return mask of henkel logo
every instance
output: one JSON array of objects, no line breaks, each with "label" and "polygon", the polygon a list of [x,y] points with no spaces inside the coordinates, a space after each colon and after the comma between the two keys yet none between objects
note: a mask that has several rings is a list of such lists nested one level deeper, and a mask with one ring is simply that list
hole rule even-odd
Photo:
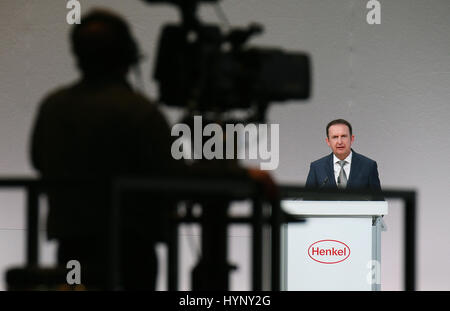
[{"label": "henkel logo", "polygon": [[347,259],[350,255],[350,249],[345,243],[335,240],[320,240],[310,245],[308,249],[308,254],[310,258],[317,262],[325,264],[335,264],[343,261]]}]

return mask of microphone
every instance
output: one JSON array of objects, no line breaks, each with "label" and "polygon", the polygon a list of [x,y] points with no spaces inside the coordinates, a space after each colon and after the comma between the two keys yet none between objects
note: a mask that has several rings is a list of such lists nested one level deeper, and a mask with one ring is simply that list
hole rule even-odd
[{"label": "microphone", "polygon": [[327,176],[319,187],[320,188],[321,188],[328,182],[329,178],[328,176]]}]

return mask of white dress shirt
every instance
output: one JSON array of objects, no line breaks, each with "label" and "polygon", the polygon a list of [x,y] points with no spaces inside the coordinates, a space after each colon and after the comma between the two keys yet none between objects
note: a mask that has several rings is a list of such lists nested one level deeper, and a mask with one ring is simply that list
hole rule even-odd
[{"label": "white dress shirt", "polygon": [[[340,164],[338,163],[340,160],[340,159],[336,157],[337,156],[333,154],[334,171],[334,175],[335,179],[337,185],[338,182],[337,181],[341,168]],[[344,170],[346,174],[347,178],[347,182],[349,180],[351,163],[352,157],[352,150],[349,155],[344,159],[347,162],[344,166]]]}]

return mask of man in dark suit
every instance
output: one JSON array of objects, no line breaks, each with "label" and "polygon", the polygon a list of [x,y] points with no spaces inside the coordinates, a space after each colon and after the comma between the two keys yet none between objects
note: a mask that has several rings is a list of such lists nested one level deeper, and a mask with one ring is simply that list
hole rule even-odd
[{"label": "man in dark suit", "polygon": [[379,176],[376,162],[362,155],[355,152],[351,147],[355,137],[352,133],[352,126],[348,121],[341,119],[331,121],[327,126],[326,131],[327,135],[326,142],[333,152],[322,158],[311,163],[309,172],[306,184],[306,188],[316,188],[320,189],[325,188],[354,189],[366,189],[376,191],[381,191]]}]

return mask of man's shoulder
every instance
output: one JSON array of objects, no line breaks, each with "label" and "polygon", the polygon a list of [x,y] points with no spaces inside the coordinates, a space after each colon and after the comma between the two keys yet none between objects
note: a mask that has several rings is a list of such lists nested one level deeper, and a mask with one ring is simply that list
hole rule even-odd
[{"label": "man's shoulder", "polygon": [[332,154],[327,154],[329,155],[323,156],[323,157],[312,162],[311,161],[311,166],[320,166],[325,164],[329,161],[331,160]]},{"label": "man's shoulder", "polygon": [[[355,160],[360,161],[364,163],[376,163],[376,161],[368,157],[354,151],[352,151],[352,159]],[[331,159],[332,161],[333,153],[329,154],[312,162],[311,163],[312,166],[320,166],[330,162]]]},{"label": "man's shoulder", "polygon": [[42,104],[48,106],[55,104],[67,103],[68,101],[79,100],[85,100],[89,98],[88,102],[91,104],[96,103],[108,102],[112,108],[112,106],[122,106],[128,109],[145,112],[156,110],[156,104],[151,100],[141,93],[134,90],[126,84],[108,84],[97,86],[96,85],[92,86],[81,80],[57,87],[45,95],[42,101]]},{"label": "man's shoulder", "polygon": [[354,151],[353,150],[352,155],[353,159],[356,159],[362,162],[367,163],[376,163],[376,161],[368,157],[361,154],[357,153]]},{"label": "man's shoulder", "polygon": [[55,88],[46,94],[43,99],[42,102],[51,102],[57,99],[62,98],[68,96],[71,92],[71,91],[77,87],[78,83],[69,83],[71,84],[67,84],[59,86]]}]

